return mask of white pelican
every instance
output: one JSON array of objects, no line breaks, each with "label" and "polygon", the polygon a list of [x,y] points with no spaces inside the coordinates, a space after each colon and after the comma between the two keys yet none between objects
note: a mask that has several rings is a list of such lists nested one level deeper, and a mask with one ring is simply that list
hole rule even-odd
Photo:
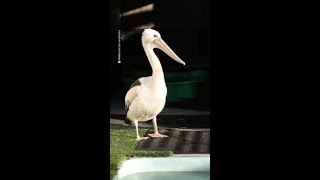
[{"label": "white pelican", "polygon": [[152,68],[152,76],[146,77],[142,77],[135,81],[130,88],[125,97],[125,105],[127,113],[125,123],[130,124],[134,123],[136,128],[137,140],[143,140],[149,138],[149,137],[140,137],[138,131],[138,122],[145,122],[152,119],[153,123],[154,130],[154,134],[149,134],[150,138],[151,137],[169,137],[165,135],[159,134],[157,124],[157,116],[163,109],[165,105],[167,93],[167,88],[165,82],[164,75],[161,64],[153,49],[157,48],[165,52],[169,56],[176,61],[184,65],[185,64],[171,49],[162,39],[160,33],[152,29],[145,29],[142,34],[142,44],[147,57]]}]

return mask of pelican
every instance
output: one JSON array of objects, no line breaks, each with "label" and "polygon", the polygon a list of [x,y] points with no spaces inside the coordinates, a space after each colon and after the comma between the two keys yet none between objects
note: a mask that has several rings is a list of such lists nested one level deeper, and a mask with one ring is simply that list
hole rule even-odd
[{"label": "pelican", "polygon": [[157,121],[157,116],[163,109],[165,105],[167,93],[167,89],[161,64],[153,49],[158,48],[164,52],[174,60],[181,64],[185,65],[185,62],[180,59],[165,42],[161,37],[160,33],[155,30],[151,29],[145,29],[142,34],[142,45],[151,66],[152,70],[152,76],[146,77],[142,77],[135,81],[130,88],[126,94],[125,99],[125,106],[127,113],[125,121],[128,124],[134,124],[136,129],[137,141],[147,139],[150,137],[140,137],[138,131],[138,122],[145,122],[152,119],[154,130],[154,134],[147,134],[151,137],[169,137],[158,132]]}]

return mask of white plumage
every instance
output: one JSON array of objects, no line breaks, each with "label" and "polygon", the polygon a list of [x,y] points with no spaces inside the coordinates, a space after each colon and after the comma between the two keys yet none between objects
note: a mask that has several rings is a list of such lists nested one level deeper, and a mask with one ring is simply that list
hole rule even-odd
[{"label": "white plumage", "polygon": [[144,122],[152,119],[154,128],[154,134],[149,134],[149,136],[154,137],[168,137],[165,135],[159,134],[156,119],[157,115],[162,111],[165,105],[167,93],[167,88],[165,82],[164,75],[161,64],[153,49],[158,48],[165,52],[169,56],[176,61],[184,65],[185,64],[171,49],[162,39],[160,33],[152,29],[145,29],[142,34],[142,44],[149,61],[152,68],[152,76],[139,78],[131,87],[127,93],[125,97],[125,102],[127,113],[126,123],[134,123],[136,128],[137,140],[147,139],[149,137],[140,137],[138,133],[138,122]]}]

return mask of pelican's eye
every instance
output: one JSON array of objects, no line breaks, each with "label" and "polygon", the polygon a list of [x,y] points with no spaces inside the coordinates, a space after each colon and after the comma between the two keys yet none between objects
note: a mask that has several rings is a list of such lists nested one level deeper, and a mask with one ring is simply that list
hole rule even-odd
[{"label": "pelican's eye", "polygon": [[157,38],[157,35],[154,35],[155,38]]}]

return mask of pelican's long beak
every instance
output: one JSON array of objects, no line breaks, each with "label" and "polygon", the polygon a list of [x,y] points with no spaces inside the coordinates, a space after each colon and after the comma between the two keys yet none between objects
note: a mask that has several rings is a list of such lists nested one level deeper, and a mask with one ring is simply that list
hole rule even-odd
[{"label": "pelican's long beak", "polygon": [[157,49],[158,48],[160,49],[173,59],[179,63],[183,64],[184,66],[185,64],[185,62],[180,59],[167,44],[161,39],[157,39],[154,41]]}]

